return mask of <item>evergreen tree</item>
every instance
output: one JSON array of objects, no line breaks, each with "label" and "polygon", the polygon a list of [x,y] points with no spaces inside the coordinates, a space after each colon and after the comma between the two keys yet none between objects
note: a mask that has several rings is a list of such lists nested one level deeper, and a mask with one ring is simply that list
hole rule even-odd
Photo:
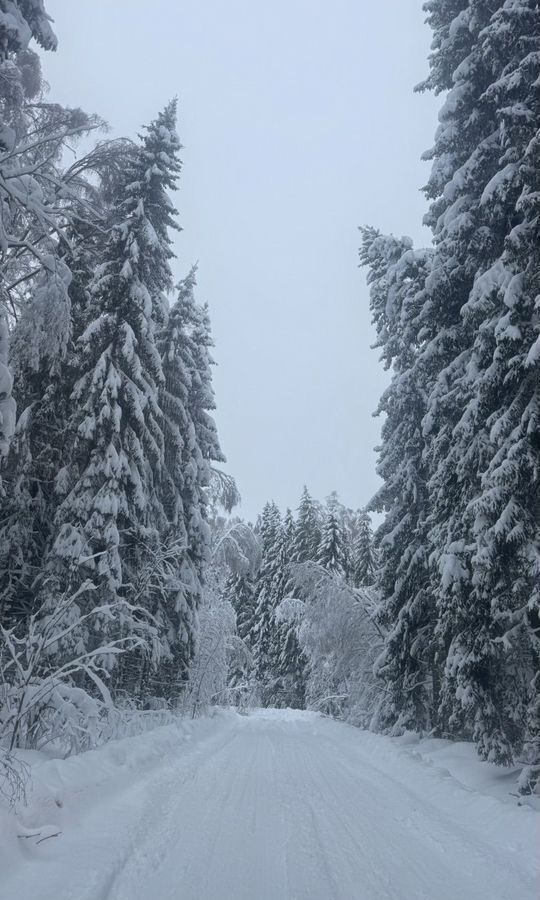
[{"label": "evergreen tree", "polygon": [[414,261],[410,250],[389,244],[382,251],[374,232],[364,234],[363,260],[371,267],[373,315],[385,359],[394,369],[393,381],[380,406],[387,413],[379,469],[385,483],[373,505],[387,514],[378,536],[382,556],[377,580],[382,593],[381,620],[390,629],[378,667],[391,687],[383,721],[411,727],[435,724],[441,733],[473,738],[483,758],[509,764],[526,744],[530,764],[525,790],[537,779],[540,764],[538,741],[538,409],[538,320],[534,307],[538,289],[538,49],[540,41],[538,2],[519,0],[492,5],[474,0],[428,0],[426,8],[434,35],[430,77],[419,87],[447,93],[433,149],[425,156],[434,162],[426,193],[431,203],[426,222],[433,230],[433,251]]},{"label": "evergreen tree", "polygon": [[[445,659],[440,705],[441,728],[473,737],[483,758],[510,763],[523,744],[526,697],[525,683],[533,678],[536,635],[529,604],[538,580],[537,563],[531,563],[531,549],[538,546],[538,521],[533,497],[538,495],[537,452],[533,438],[538,424],[538,377],[526,362],[535,339],[534,300],[537,290],[534,253],[537,206],[536,194],[538,149],[534,150],[538,114],[536,50],[539,42],[538,3],[504,3],[495,9],[479,3],[434,2],[427,4],[437,49],[431,61],[431,74],[426,85],[436,90],[450,89],[431,156],[435,161],[427,192],[433,200],[429,216],[435,244],[426,316],[440,325],[436,336],[422,351],[440,372],[428,398],[425,428],[432,471],[429,484],[433,503],[431,539],[440,577],[433,582],[438,602],[437,636]],[[522,477],[531,478],[534,487],[519,488]]]},{"label": "evergreen tree", "polygon": [[[32,37],[45,49],[55,49],[56,41],[41,0],[30,2],[9,2],[0,22],[0,147],[3,151],[0,166],[3,187],[0,202],[0,270],[2,278],[2,301],[11,323],[11,367],[15,375],[13,395],[20,415],[15,436],[3,465],[4,515],[0,530],[0,615],[11,622],[22,619],[35,606],[33,584],[40,571],[49,542],[65,458],[66,423],[69,412],[69,394],[75,378],[69,364],[74,333],[73,280],[72,267],[83,254],[81,236],[74,222],[83,222],[88,245],[84,253],[90,255],[101,228],[97,227],[99,188],[85,177],[89,167],[99,176],[98,153],[80,157],[67,171],[64,166],[65,148],[102,123],[82,112],[46,102],[39,58],[27,45]],[[14,407],[11,403],[6,421],[13,420]]]},{"label": "evergreen tree", "polygon": [[292,561],[296,563],[302,563],[316,560],[321,536],[321,532],[318,512],[315,504],[306,486],[304,486],[297,516],[295,532],[291,554]]},{"label": "evergreen tree", "polygon": [[[468,504],[475,541],[471,598],[472,607],[483,612],[482,667],[477,658],[469,667],[474,673],[466,676],[467,687],[473,684],[483,711],[475,719],[475,733],[482,756],[500,761],[521,754],[525,739],[525,755],[530,765],[523,779],[522,790],[532,790],[540,775],[540,545],[540,326],[535,308],[540,291],[540,143],[538,139],[540,57],[540,27],[538,2],[502,3],[482,33],[482,50],[490,65],[491,83],[486,92],[495,111],[500,158],[489,182],[484,186],[481,201],[482,219],[503,240],[501,253],[491,266],[478,273],[463,314],[476,325],[471,357],[477,380],[475,403],[481,410],[489,431],[488,458],[482,472],[480,493]],[[489,698],[478,692],[477,684],[489,669],[495,682]],[[473,650],[477,655],[480,641],[476,639]],[[467,418],[475,420],[470,410]]]},{"label": "evergreen tree", "polygon": [[344,551],[342,530],[339,522],[337,508],[333,502],[328,506],[322,528],[320,541],[317,556],[317,562],[327,570],[337,575],[344,575],[344,564],[345,560]]},{"label": "evergreen tree", "polygon": [[255,611],[254,600],[254,586],[252,574],[241,572],[239,573],[231,572],[227,580],[225,587],[225,597],[232,605],[236,613],[237,629],[238,636],[243,640],[248,639]]},{"label": "evergreen tree", "polygon": [[269,706],[274,696],[276,673],[276,664],[279,652],[278,643],[278,629],[275,618],[276,602],[276,589],[283,577],[281,569],[282,561],[282,525],[279,510],[274,502],[264,505],[260,523],[261,562],[255,585],[255,614],[250,628],[249,641],[254,657],[256,675],[261,686],[263,703]]},{"label": "evergreen tree", "polygon": [[250,696],[253,670],[253,660],[249,644],[250,630],[254,621],[255,609],[254,594],[255,590],[253,578],[251,572],[237,572],[230,570],[223,589],[222,596],[223,602],[228,605],[234,610],[235,618],[235,638],[233,642],[232,652],[229,653],[228,682],[233,691],[234,702],[238,705],[242,705],[243,699]]},{"label": "evergreen tree", "polygon": [[201,572],[206,558],[208,541],[202,516],[204,502],[202,498],[201,473],[206,465],[198,444],[190,408],[190,400],[195,372],[194,347],[192,337],[194,272],[179,285],[178,296],[159,338],[158,345],[161,357],[164,378],[159,390],[159,404],[163,415],[164,455],[158,488],[163,514],[160,524],[161,540],[173,547],[179,578],[179,591],[170,611],[175,619],[174,633],[184,635],[183,660],[175,659],[175,666],[185,672],[193,651],[193,634],[196,610],[201,594]]},{"label": "evergreen tree", "polygon": [[[278,647],[276,666],[277,682],[275,700],[275,705],[295,708],[303,708],[305,703],[305,671],[306,661],[299,645],[294,621],[278,621],[277,643]],[[292,560],[293,549],[297,532],[292,512],[288,508],[283,521],[280,543],[280,564],[275,583],[275,605],[278,610],[279,604],[294,590],[289,566]]]},{"label": "evergreen tree", "polygon": [[425,484],[427,478],[424,456],[423,420],[425,413],[425,392],[432,374],[418,360],[419,350],[430,333],[420,318],[425,301],[424,288],[430,268],[430,253],[413,251],[410,240],[381,236],[372,229],[364,229],[361,261],[369,267],[372,312],[377,331],[377,342],[387,367],[393,366],[393,377],[380,402],[378,412],[385,414],[377,469],[384,482],[371,503],[371,508],[385,515],[376,536],[379,553],[376,583],[381,597],[377,618],[386,630],[385,646],[376,664],[376,671],[384,679],[385,689],[377,718],[379,727],[395,729],[433,727],[438,680],[434,659],[435,647],[434,634],[435,614],[429,588],[428,501]]},{"label": "evergreen tree", "polygon": [[[192,331],[194,373],[190,398],[190,406],[198,443],[204,460],[216,462],[226,462],[220,446],[215,423],[212,414],[215,407],[215,401],[212,383],[212,367],[214,363],[211,354],[213,343],[208,306],[195,304],[191,293],[192,320],[193,332]],[[210,472],[205,477],[205,483],[209,484]]]},{"label": "evergreen tree", "polygon": [[8,488],[0,537],[0,565],[2,589],[2,619],[12,621],[33,612],[33,584],[39,573],[46,550],[57,500],[54,482],[64,463],[65,426],[68,414],[68,397],[65,392],[66,354],[71,335],[71,305],[68,291],[71,279],[70,269],[52,253],[45,260],[45,266],[36,281],[33,293],[23,309],[12,343],[12,368],[14,372],[20,416],[5,467],[4,476]]},{"label": "evergreen tree", "polygon": [[[156,345],[155,324],[164,318],[165,292],[171,289],[170,245],[166,230],[173,222],[173,210],[165,190],[174,185],[179,166],[177,155],[180,146],[175,131],[176,105],[172,102],[146,130],[139,153],[131,160],[122,212],[124,221],[112,229],[102,264],[91,289],[94,317],[78,341],[79,378],[72,394],[74,409],[68,432],[74,436],[69,489],[56,517],[57,536],[47,559],[42,593],[54,605],[54,595],[72,585],[76,587],[90,575],[95,588],[84,596],[84,602],[93,606],[104,601],[134,601],[155,613],[156,599],[140,580],[159,544],[160,500],[157,489],[164,459],[163,425],[158,393],[163,377],[161,361]],[[126,603],[114,623],[124,635],[138,629],[137,616]],[[111,621],[106,618],[100,625],[106,633]]]},{"label": "evergreen tree", "polygon": [[172,684],[181,672],[184,678],[194,650],[196,610],[200,602],[205,571],[209,553],[209,531],[207,521],[207,489],[210,479],[210,460],[223,460],[214,423],[209,411],[214,408],[208,347],[210,343],[207,310],[198,306],[194,298],[195,272],[194,268],[180,285],[177,298],[158,340],[164,379],[159,391],[159,402],[163,415],[164,445],[164,461],[158,489],[163,517],[160,529],[163,541],[170,549],[178,575],[177,588],[169,581],[168,587],[176,595],[164,604],[169,622],[167,630],[177,637],[171,640],[172,659],[164,665],[174,673],[157,677]]},{"label": "evergreen tree", "polygon": [[375,573],[375,553],[370,518],[368,513],[363,512],[358,515],[356,526],[357,526],[353,549],[353,582],[355,587],[365,587],[373,584]]},{"label": "evergreen tree", "polygon": [[279,680],[279,706],[301,709],[305,708],[306,674],[307,660],[299,645],[294,623],[281,623],[280,631],[279,654],[277,664],[277,668]]}]

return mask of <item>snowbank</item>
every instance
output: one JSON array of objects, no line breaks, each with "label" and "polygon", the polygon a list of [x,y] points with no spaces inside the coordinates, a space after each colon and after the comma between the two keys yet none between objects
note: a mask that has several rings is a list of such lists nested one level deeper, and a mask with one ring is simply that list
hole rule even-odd
[{"label": "snowbank", "polygon": [[408,827],[414,826],[418,796],[431,807],[460,820],[471,835],[481,834],[492,847],[511,851],[540,883],[540,860],[538,854],[540,843],[540,797],[519,797],[516,787],[520,767],[505,768],[479,760],[473,743],[423,738],[409,732],[400,737],[391,737],[361,730],[358,741],[358,747],[381,773],[387,773],[397,783],[409,785],[411,795],[411,814],[406,823]]},{"label": "snowbank", "polygon": [[469,742],[452,742],[447,740],[428,738],[421,739],[415,734],[409,732],[401,737],[392,739],[397,745],[403,748],[413,757],[432,767],[437,772],[453,778],[464,788],[514,804],[530,806],[540,811],[540,797],[530,797],[520,796],[517,791],[517,782],[522,769],[520,765],[507,768],[483,761],[479,758],[474,745]]},{"label": "snowbank", "polygon": [[[22,858],[47,858],[48,847],[55,837],[66,833],[92,808],[158,767],[161,762],[170,764],[171,757],[187,751],[193,746],[204,746],[213,736],[232,726],[239,717],[234,711],[216,710],[210,716],[194,720],[179,718],[175,724],[164,726],[130,737],[111,741],[95,749],[63,759],[51,758],[50,754],[21,750],[19,756],[29,769],[30,776],[25,806],[22,802],[12,811],[0,806],[0,870],[6,875],[9,869],[20,864]],[[0,887],[0,899],[4,898]]]}]

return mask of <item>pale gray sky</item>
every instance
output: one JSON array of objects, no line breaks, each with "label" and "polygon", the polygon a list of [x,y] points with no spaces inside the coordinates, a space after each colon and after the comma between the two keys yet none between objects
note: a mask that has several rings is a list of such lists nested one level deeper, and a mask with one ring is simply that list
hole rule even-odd
[{"label": "pale gray sky", "polygon": [[412,89],[426,74],[430,35],[418,0],[131,0],[47,0],[60,42],[57,54],[42,54],[44,73],[51,86],[51,99],[99,113],[110,122],[113,134],[132,136],[173,96],[178,94],[184,169],[176,201],[184,230],[176,241],[178,276],[199,260],[199,299],[209,301],[215,338],[217,421],[229,471],[238,479],[245,515],[253,518],[267,499],[295,507],[304,483],[321,499],[335,489],[348,506],[364,506],[378,485],[374,452],[380,424],[371,416],[386,381],[373,344],[364,274],[357,267],[358,225],[366,223],[425,242],[429,235],[420,225],[426,202],[419,191],[430,170],[418,158],[432,143],[439,101]]}]

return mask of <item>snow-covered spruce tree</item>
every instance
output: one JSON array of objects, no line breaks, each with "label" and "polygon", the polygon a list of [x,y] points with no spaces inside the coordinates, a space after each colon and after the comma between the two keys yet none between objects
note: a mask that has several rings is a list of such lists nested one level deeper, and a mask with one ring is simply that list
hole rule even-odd
[{"label": "snow-covered spruce tree", "polygon": [[55,477],[62,466],[70,380],[67,375],[68,348],[72,337],[71,266],[77,254],[77,235],[73,225],[76,217],[84,215],[87,230],[96,227],[97,212],[87,194],[96,192],[84,178],[85,156],[66,171],[63,160],[65,146],[101,124],[95,117],[46,102],[39,57],[25,46],[33,35],[41,45],[53,49],[56,43],[41,3],[11,3],[0,25],[4,32],[0,87],[0,116],[4,125],[1,141],[4,152],[0,152],[0,274],[2,282],[2,300],[11,324],[11,365],[15,378],[13,394],[20,412],[16,432],[3,465],[3,519],[0,528],[0,617],[8,616],[10,622],[27,614],[33,605],[32,585],[42,563],[58,499],[55,493]]},{"label": "snow-covered spruce tree", "polygon": [[176,593],[168,605],[168,631],[177,636],[172,642],[172,658],[164,663],[157,675],[158,679],[173,686],[185,679],[194,648],[197,608],[201,598],[205,569],[209,561],[210,539],[207,517],[208,489],[211,476],[210,461],[223,461],[215,424],[209,412],[215,407],[211,381],[211,362],[208,349],[211,344],[207,309],[198,305],[194,299],[195,269],[179,284],[178,297],[159,336],[158,345],[161,356],[164,379],[159,392],[159,401],[163,416],[164,442],[164,462],[159,488],[164,515],[161,538],[175,552],[178,576]]},{"label": "snow-covered spruce tree", "polygon": [[[299,646],[296,627],[293,621],[277,619],[277,644],[275,705],[296,708],[303,708],[305,703],[305,675],[306,659]],[[275,579],[275,604],[276,610],[286,596],[293,592],[293,584],[290,571],[291,560],[296,534],[296,525],[291,511],[287,509],[283,522],[280,539],[280,564]]]},{"label": "snow-covered spruce tree", "polygon": [[422,349],[436,377],[428,390],[424,431],[429,462],[430,536],[432,567],[432,591],[437,604],[436,636],[443,673],[438,716],[442,733],[478,738],[474,723],[478,705],[490,705],[488,680],[481,701],[475,689],[460,690],[459,681],[465,689],[467,659],[479,673],[483,666],[474,664],[484,641],[480,609],[470,615],[470,599],[474,538],[469,503],[480,492],[480,478],[489,458],[488,433],[484,411],[477,403],[477,378],[470,360],[475,328],[482,323],[461,313],[470,298],[475,278],[501,250],[500,237],[482,222],[481,195],[496,167],[498,156],[495,111],[484,95],[491,79],[480,46],[479,34],[491,17],[487,5],[463,2],[453,9],[448,2],[430,5],[430,20],[435,32],[436,51],[432,56],[428,85],[437,91],[451,89],[441,112],[435,146],[428,156],[435,160],[426,192],[432,201],[427,221],[433,229],[435,249],[427,285],[427,302],[423,317],[433,323],[433,336]]},{"label": "snow-covered spruce tree", "polygon": [[[50,252],[39,251],[44,267],[27,280],[27,293],[21,302],[19,316],[13,330],[11,342],[11,362],[19,417],[3,470],[5,489],[2,523],[0,527],[0,606],[9,619],[25,617],[34,605],[33,583],[40,570],[51,537],[55,514],[61,498],[64,475],[68,462],[67,422],[71,414],[70,393],[77,377],[73,362],[74,335],[82,316],[81,302],[88,286],[91,264],[96,265],[96,255],[84,246],[71,228],[65,228],[71,242],[61,257],[56,246]],[[84,259],[86,283],[82,283],[80,262]],[[66,221],[74,210],[66,207]],[[72,266],[77,274],[73,282]]]},{"label": "snow-covered spruce tree", "polygon": [[425,412],[425,392],[431,376],[428,368],[419,364],[418,355],[422,340],[429,332],[419,318],[425,303],[424,286],[430,263],[430,253],[413,250],[409,240],[382,236],[372,229],[364,229],[360,260],[368,266],[372,315],[377,331],[377,343],[386,367],[393,367],[392,381],[382,396],[377,413],[385,413],[377,469],[384,483],[369,505],[385,516],[376,533],[379,555],[376,583],[380,596],[378,619],[386,633],[384,647],[375,667],[384,681],[385,689],[375,725],[396,730],[433,727],[438,682],[434,654],[435,613],[429,587],[426,475],[422,423]]},{"label": "snow-covered spruce tree", "polygon": [[254,583],[252,574],[249,572],[231,572],[226,582],[224,592],[224,596],[232,605],[236,613],[237,633],[242,640],[248,638],[254,615],[255,610],[254,603]]},{"label": "snow-covered spruce tree", "polygon": [[[427,222],[432,227],[434,248],[422,280],[426,288],[419,294],[405,266],[401,275],[394,270],[394,287],[382,281],[381,323],[393,292],[414,298],[413,343],[417,358],[410,371],[425,409],[420,433],[425,447],[417,458],[424,469],[410,479],[417,500],[427,485],[428,502],[421,518],[421,566],[428,547],[430,567],[428,592],[435,605],[435,620],[421,639],[430,656],[435,650],[433,674],[426,687],[433,693],[431,718],[442,733],[473,738],[482,757],[501,763],[510,762],[526,743],[531,765],[525,780],[530,788],[538,773],[538,517],[538,313],[534,306],[538,291],[538,52],[540,44],[538,3],[519,0],[492,5],[474,0],[431,0],[425,5],[434,34],[431,73],[422,88],[448,92],[433,150],[427,156],[435,161],[426,191],[431,204]],[[391,631],[381,661],[411,656],[403,634]],[[398,577],[396,583],[406,599],[412,589]],[[423,723],[418,709],[411,708],[411,724]],[[389,328],[382,345],[396,343]],[[394,609],[387,624],[399,619]],[[411,316],[400,314],[400,326]],[[398,640],[389,656],[393,636]],[[402,341],[401,328],[394,335]]]},{"label": "snow-covered spruce tree", "polygon": [[215,407],[211,368],[214,363],[209,350],[213,345],[208,307],[197,303],[194,298],[193,291],[194,282],[190,282],[190,288],[185,294],[184,303],[190,318],[192,367],[188,400],[188,410],[193,429],[188,438],[186,446],[189,456],[184,453],[185,476],[183,501],[189,558],[196,571],[199,584],[204,586],[204,573],[210,557],[210,536],[208,522],[208,491],[213,477],[211,463],[225,462],[212,413]]},{"label": "snow-covered spruce tree", "polygon": [[[485,225],[503,238],[502,251],[490,267],[478,272],[463,315],[476,326],[470,364],[476,369],[476,394],[468,418],[474,422],[474,404],[481,409],[489,431],[489,460],[483,471],[480,493],[469,505],[475,538],[471,603],[480,613],[478,624],[485,634],[474,645],[475,660],[464,664],[475,673],[465,679],[476,688],[479,709],[475,713],[475,736],[482,757],[502,761],[524,751],[528,764],[522,779],[522,790],[532,790],[540,777],[540,321],[540,99],[538,88],[540,73],[540,9],[537,2],[502,3],[481,34],[481,46],[493,76],[485,95],[495,109],[499,154],[496,171],[484,187],[479,206]],[[483,691],[482,677],[488,671],[495,682],[488,698]]]},{"label": "snow-covered spruce tree", "polygon": [[283,584],[284,576],[281,567],[283,562],[282,527],[280,512],[275,503],[268,502],[263,509],[260,522],[261,562],[255,585],[255,612],[249,634],[249,642],[254,658],[256,676],[260,684],[263,705],[272,705],[276,679],[276,666],[279,653],[278,636],[278,628],[275,618],[276,600],[277,592]]},{"label": "snow-covered spruce tree", "polygon": [[349,583],[353,584],[354,567],[354,548],[357,531],[357,524],[358,512],[351,509],[340,502],[338,494],[334,490],[327,500],[327,505],[333,504],[336,510],[341,533],[342,558],[343,572],[345,578]]},{"label": "snow-covered spruce tree", "polygon": [[432,505],[432,556],[440,574],[432,583],[438,604],[437,638],[446,661],[441,689],[439,716],[442,730],[473,737],[483,758],[506,764],[523,748],[527,683],[532,683],[537,663],[538,549],[538,369],[530,355],[537,336],[538,240],[538,54],[540,47],[538,3],[517,1],[497,4],[433,0],[426,5],[435,36],[430,75],[424,87],[448,92],[431,156],[435,161],[427,192],[432,201],[428,221],[433,230],[435,250],[427,287],[429,298],[425,318],[438,325],[436,334],[422,350],[439,374],[428,396],[425,430],[431,470],[429,485]]},{"label": "snow-covered spruce tree", "polygon": [[[102,182],[112,166],[117,166],[120,152],[125,162],[125,142],[113,141],[100,144],[66,170],[56,167],[52,181],[56,192],[62,196],[63,212],[62,240],[55,242],[44,236],[39,243],[40,268],[34,264],[9,296],[10,308],[16,299],[17,319],[13,327],[11,357],[19,415],[16,431],[4,467],[5,492],[0,530],[0,605],[10,619],[25,617],[34,605],[33,583],[41,567],[53,533],[56,510],[62,498],[70,465],[67,423],[71,415],[70,395],[80,374],[74,362],[74,346],[88,321],[91,302],[89,287],[96,265],[102,260],[105,241],[104,234],[111,217],[102,198]],[[6,259],[5,275],[22,261]],[[58,123],[52,122],[53,132],[59,140]],[[89,170],[94,177],[92,183],[86,178]]]},{"label": "snow-covered spruce tree", "polygon": [[321,536],[320,517],[316,506],[306,486],[304,486],[298,510],[291,554],[292,561],[299,563],[316,560]]},{"label": "snow-covered spruce tree", "polygon": [[192,336],[194,368],[190,394],[190,408],[197,439],[207,471],[204,477],[205,485],[209,484],[211,475],[208,461],[219,462],[226,461],[221,449],[214,419],[211,414],[215,408],[215,401],[212,383],[212,367],[214,363],[211,354],[213,343],[208,305],[196,304],[191,293],[193,328]]},{"label": "snow-covered spruce tree", "polygon": [[[172,691],[187,677],[187,670],[192,657],[196,610],[201,591],[199,558],[201,550],[199,540],[194,546],[188,537],[188,528],[192,533],[195,522],[200,522],[198,474],[203,463],[189,409],[189,398],[194,367],[191,333],[192,329],[191,302],[194,276],[190,274],[179,287],[178,297],[158,338],[158,348],[160,353],[164,377],[159,389],[159,404],[163,414],[164,454],[158,489],[163,509],[159,529],[162,541],[172,549],[176,563],[178,581],[176,596],[171,598],[167,611],[169,639],[172,653],[159,665],[156,677],[164,686],[168,683]],[[195,516],[195,521],[190,524],[190,516]]]},{"label": "snow-covered spruce tree", "polygon": [[222,593],[222,598],[225,603],[229,603],[235,612],[236,620],[235,632],[238,640],[238,644],[244,651],[240,654],[236,654],[231,659],[228,677],[228,681],[231,691],[231,697],[234,703],[241,703],[251,692],[253,661],[249,647],[249,635],[255,613],[254,598],[254,582],[252,573],[243,571],[238,572],[230,571],[225,583]]},{"label": "snow-covered spruce tree", "polygon": [[[540,11],[537,3],[517,2],[501,5],[482,35],[482,48],[497,75],[487,92],[497,109],[501,154],[499,169],[483,191],[484,215],[495,220],[495,227],[505,227],[504,246],[501,256],[476,283],[471,296],[472,306],[481,306],[483,319],[473,347],[473,359],[479,370],[479,394],[490,431],[491,456],[483,474],[481,496],[471,504],[476,538],[472,600],[484,608],[489,604],[492,623],[491,632],[505,684],[504,728],[514,755],[523,751],[528,764],[521,779],[522,791],[532,791],[540,779],[540,444],[540,320],[538,311],[540,291],[540,103],[538,88],[540,73]],[[493,758],[500,754],[497,737],[488,723],[479,742],[481,754]]]},{"label": "snow-covered spruce tree", "polygon": [[[165,293],[171,289],[169,226],[174,226],[173,210],[166,191],[174,186],[179,167],[179,143],[175,132],[176,104],[171,102],[147,129],[138,154],[130,159],[125,198],[122,205],[123,222],[113,228],[91,290],[94,317],[78,341],[77,350],[80,375],[72,393],[73,413],[67,429],[74,439],[68,491],[56,517],[56,537],[45,563],[40,594],[45,603],[54,607],[55,596],[91,577],[95,589],[81,596],[80,606],[124,600],[148,610],[161,626],[161,604],[169,597],[158,571],[147,577],[153,559],[159,557],[162,506],[158,488],[164,460],[163,418],[158,395],[164,376],[155,337],[156,322],[162,322],[165,314]],[[112,628],[127,636],[139,628],[137,617],[128,604],[113,620],[104,613],[91,634],[77,636],[98,645]],[[135,659],[123,659],[116,673],[116,686],[141,694],[140,666]],[[162,632],[163,644],[159,651],[169,654],[168,635]]]},{"label": "snow-covered spruce tree", "polygon": [[364,587],[372,585],[374,581],[376,564],[374,543],[370,517],[367,512],[363,511],[357,516],[356,529],[353,546],[352,577],[352,581],[355,587]]},{"label": "snow-covered spruce tree", "polygon": [[2,620],[12,622],[31,613],[34,605],[33,584],[40,570],[57,502],[54,489],[55,479],[63,464],[63,451],[69,398],[65,395],[62,379],[65,369],[67,347],[71,336],[71,311],[68,291],[71,278],[70,269],[53,254],[48,254],[43,269],[23,310],[15,331],[12,349],[12,366],[16,382],[20,415],[3,474],[7,488],[0,537],[0,559],[2,594]]},{"label": "snow-covered spruce tree", "polygon": [[295,623],[278,617],[279,635],[279,652],[277,664],[278,687],[276,698],[276,705],[286,707],[301,709],[305,708],[306,674],[307,660],[299,644]]},{"label": "snow-covered spruce tree", "polygon": [[[480,496],[470,504],[476,538],[472,592],[472,603],[490,611],[490,636],[495,646],[495,678],[501,671],[505,689],[502,725],[513,754],[521,752],[523,739],[528,766],[522,780],[522,790],[532,790],[540,776],[540,556],[540,321],[538,309],[540,290],[540,99],[538,88],[540,74],[540,11],[537,3],[517,2],[501,5],[482,34],[482,47],[495,76],[486,93],[496,108],[500,157],[497,171],[484,189],[480,205],[490,226],[504,232],[504,245],[500,258],[476,279],[465,313],[481,323],[473,344],[472,361],[478,369],[478,396],[490,430],[490,460],[483,474]],[[481,754],[491,759],[505,754],[497,735],[498,711],[487,711],[490,715],[478,741]]]},{"label": "snow-covered spruce tree", "polygon": [[345,572],[345,559],[343,535],[339,520],[337,505],[332,501],[327,507],[321,531],[321,535],[319,545],[317,552],[317,563],[328,571],[334,572],[335,574],[344,576]]}]

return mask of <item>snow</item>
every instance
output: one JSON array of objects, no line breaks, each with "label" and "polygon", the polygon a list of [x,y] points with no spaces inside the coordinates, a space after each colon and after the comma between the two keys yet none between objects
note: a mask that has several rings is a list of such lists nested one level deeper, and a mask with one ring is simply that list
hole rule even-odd
[{"label": "snow", "polygon": [[228,710],[193,722],[186,720],[64,760],[27,756],[35,775],[27,809],[15,816],[5,813],[0,832],[1,900],[189,900],[451,900],[536,900],[540,870],[537,853],[540,830],[540,812],[512,796],[515,773],[479,762],[471,745],[440,741],[382,737],[304,711],[262,710],[245,717]]},{"label": "snow", "polygon": [[8,34],[13,45],[18,48],[25,49],[31,40],[32,34],[30,27],[17,8],[14,3],[10,2],[7,5],[7,12],[0,10],[0,27]]},{"label": "snow", "polygon": [[540,333],[538,337],[534,342],[528,353],[525,364],[527,366],[532,366],[536,364],[540,361]]},{"label": "snow", "polygon": [[514,179],[518,170],[518,165],[515,163],[509,163],[496,173],[489,181],[484,189],[480,199],[480,205],[494,202],[495,199],[504,199],[504,193],[508,186],[508,183]]}]

